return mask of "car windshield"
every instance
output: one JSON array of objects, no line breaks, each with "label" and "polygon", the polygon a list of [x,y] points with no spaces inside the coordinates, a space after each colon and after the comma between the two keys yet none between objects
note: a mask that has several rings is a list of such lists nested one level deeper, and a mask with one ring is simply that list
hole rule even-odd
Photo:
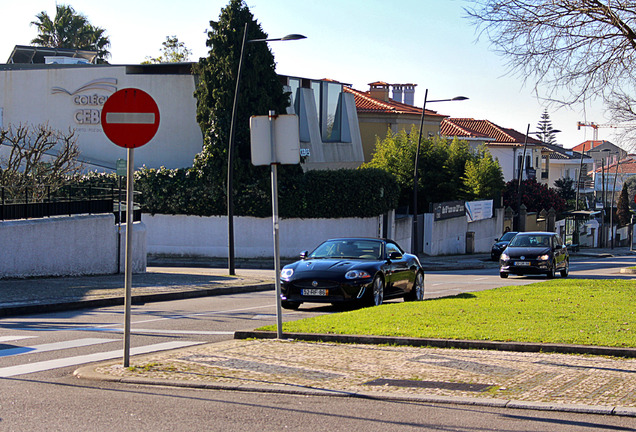
[{"label": "car windshield", "polygon": [[550,247],[551,243],[549,235],[535,234],[517,234],[511,241],[509,245],[511,247]]},{"label": "car windshield", "polygon": [[361,259],[376,260],[380,259],[381,253],[381,242],[372,240],[364,240],[347,239],[343,240],[331,240],[325,242],[316,248],[309,256],[309,258],[332,258]]},{"label": "car windshield", "polygon": [[503,234],[499,241],[509,241],[518,233],[514,232],[505,232],[507,233]]}]

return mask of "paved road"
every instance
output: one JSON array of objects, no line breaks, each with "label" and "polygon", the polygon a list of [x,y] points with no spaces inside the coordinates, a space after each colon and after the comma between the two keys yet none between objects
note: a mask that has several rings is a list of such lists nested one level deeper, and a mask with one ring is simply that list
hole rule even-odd
[{"label": "paved road", "polygon": [[[0,401],[0,430],[209,430],[243,430],[255,427],[264,430],[279,430],[285,426],[293,430],[385,430],[389,429],[472,430],[636,430],[635,418],[526,411],[481,407],[438,405],[413,401],[407,402],[225,392],[203,392],[195,389],[149,388],[102,382],[78,381],[70,374],[83,363],[121,357],[121,306],[8,318],[0,319],[0,374],[2,386]],[[183,345],[229,340],[234,330],[248,330],[274,321],[273,291],[193,299],[134,305],[133,350],[153,351]],[[427,281],[429,294],[447,295],[460,290],[487,289],[498,284],[529,283],[539,280],[531,278],[510,278],[505,281],[499,279],[494,267],[478,270],[428,272]],[[573,277],[623,277],[616,270],[634,258],[578,262],[573,266]],[[305,306],[298,312],[285,313],[285,319],[334,312],[332,308],[314,304]],[[606,265],[610,268],[600,271],[597,267]]]}]

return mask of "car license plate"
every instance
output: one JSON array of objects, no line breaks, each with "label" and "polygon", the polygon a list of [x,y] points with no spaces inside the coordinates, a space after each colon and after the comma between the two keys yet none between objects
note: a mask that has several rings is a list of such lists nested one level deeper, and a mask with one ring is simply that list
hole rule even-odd
[{"label": "car license plate", "polygon": [[515,263],[516,266],[530,266],[530,262],[526,261],[520,261]]},{"label": "car license plate", "polygon": [[326,296],[327,294],[327,290],[325,289],[303,289],[302,291],[302,295],[309,296]]}]

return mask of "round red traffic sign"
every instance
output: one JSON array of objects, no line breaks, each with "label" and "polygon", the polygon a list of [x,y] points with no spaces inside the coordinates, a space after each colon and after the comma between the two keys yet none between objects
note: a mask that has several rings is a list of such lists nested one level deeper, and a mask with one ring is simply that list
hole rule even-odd
[{"label": "round red traffic sign", "polygon": [[158,106],[152,97],[147,93],[139,89],[131,88],[125,88],[114,93],[106,100],[101,113],[101,121],[104,133],[116,145],[127,148],[136,148],[142,146],[150,141],[158,130],[160,118]]}]

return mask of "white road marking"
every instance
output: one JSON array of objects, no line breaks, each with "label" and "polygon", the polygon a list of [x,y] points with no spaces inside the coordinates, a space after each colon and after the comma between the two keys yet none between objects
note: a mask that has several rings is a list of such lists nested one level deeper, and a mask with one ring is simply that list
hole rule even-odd
[{"label": "white road marking", "polygon": [[[206,335],[232,335],[235,333],[232,331],[208,331],[186,330],[174,330],[152,329],[145,329],[131,328],[131,333],[134,334],[144,333],[163,334],[183,334]],[[111,328],[95,327],[93,328],[84,328],[76,329],[76,331],[111,332],[120,333],[125,330],[122,328]]]},{"label": "white road marking", "polygon": [[[0,378],[4,378],[44,371],[65,367],[119,358],[123,356],[123,349],[111,351],[71,357],[45,361],[0,368]],[[204,342],[184,342],[175,341],[131,348],[130,355],[137,355],[166,350],[182,348],[203,343]]]},{"label": "white road marking", "polygon": [[37,337],[35,336],[0,336],[0,343],[4,342],[8,342],[21,340],[31,338]]},{"label": "white road marking", "polygon": [[119,341],[121,339],[90,338],[86,338],[82,339],[67,341],[38,345],[3,349],[0,350],[0,357],[5,357],[23,354],[30,354],[58,350],[82,347],[99,344]]},{"label": "white road marking", "polygon": [[[168,320],[180,319],[184,318],[223,314],[249,311],[253,310],[271,308],[273,305],[265,305],[252,307],[226,310],[202,312],[189,314],[177,315],[172,316],[134,321],[131,326],[147,323]],[[104,324],[91,327],[78,326],[76,327],[72,324],[64,324],[57,327],[51,326],[44,328],[11,327],[11,330],[16,331],[99,331],[99,329],[106,329],[121,326],[121,323],[113,323],[109,324]],[[198,334],[197,331],[187,332],[188,334]],[[206,333],[204,332],[200,334],[216,334],[218,333]],[[227,334],[224,331],[218,334]],[[29,322],[29,320],[23,320],[23,322]],[[133,311],[133,319],[135,315]]]}]

